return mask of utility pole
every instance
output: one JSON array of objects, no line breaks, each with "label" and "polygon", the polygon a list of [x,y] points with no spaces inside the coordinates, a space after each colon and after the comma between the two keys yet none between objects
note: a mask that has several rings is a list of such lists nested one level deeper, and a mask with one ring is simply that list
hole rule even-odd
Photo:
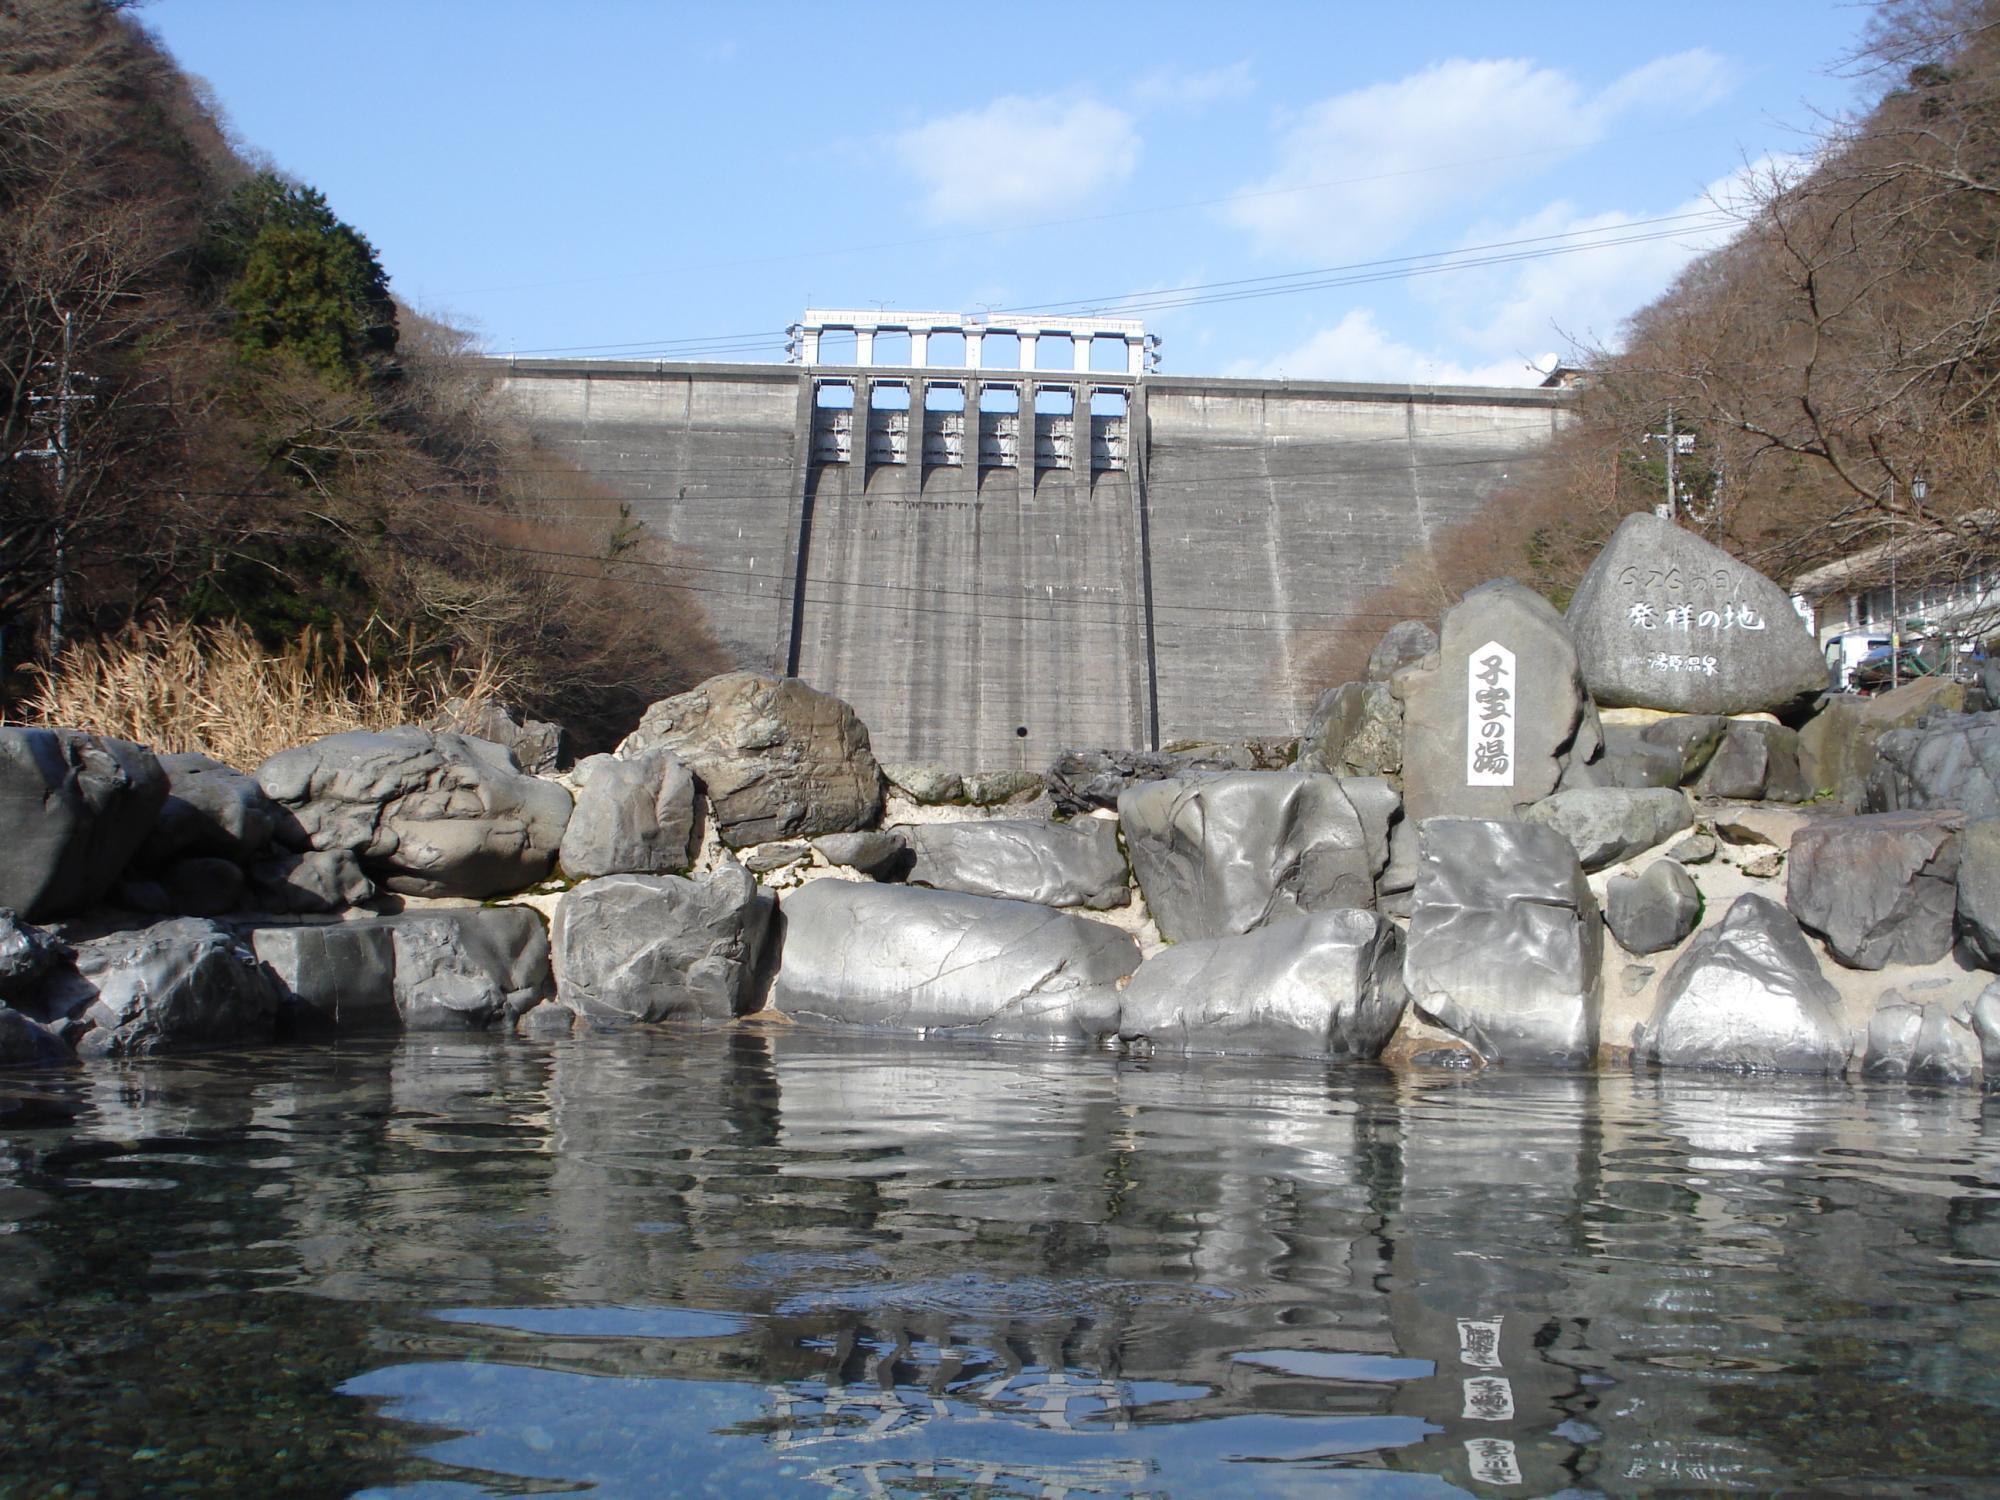
[{"label": "utility pole", "polygon": [[1665,455],[1665,484],[1666,498],[1664,504],[1655,507],[1655,514],[1670,521],[1677,519],[1680,507],[1677,460],[1681,453],[1694,451],[1694,434],[1682,435],[1677,432],[1674,409],[1670,404],[1666,411],[1665,432],[1644,434],[1644,440],[1662,442]]}]

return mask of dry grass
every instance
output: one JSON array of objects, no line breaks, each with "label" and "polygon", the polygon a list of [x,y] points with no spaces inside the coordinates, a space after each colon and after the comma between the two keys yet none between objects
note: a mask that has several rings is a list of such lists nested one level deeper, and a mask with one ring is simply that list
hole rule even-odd
[{"label": "dry grass", "polygon": [[199,751],[246,771],[278,751],[327,734],[423,722],[453,697],[473,703],[506,699],[512,681],[489,655],[448,667],[418,659],[413,642],[386,632],[361,642],[310,632],[283,651],[271,652],[241,625],[196,626],[179,623],[150,626],[70,650],[55,670],[45,672],[24,707],[26,723],[79,728],[144,744],[159,752]]}]

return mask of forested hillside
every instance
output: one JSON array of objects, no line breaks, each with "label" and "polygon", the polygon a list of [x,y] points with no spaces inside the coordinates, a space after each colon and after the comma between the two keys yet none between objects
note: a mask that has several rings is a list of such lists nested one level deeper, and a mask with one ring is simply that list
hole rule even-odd
[{"label": "forested hillside", "polygon": [[[1588,358],[1574,423],[1535,473],[1440,539],[1359,610],[1431,617],[1466,588],[1501,573],[1534,585],[1559,605],[1621,517],[1666,501],[1664,433],[1679,437],[1677,517],[1786,585],[1813,566],[1876,549],[1898,559],[1904,587],[1920,589],[2000,567],[2000,432],[1994,407],[2000,374],[2000,0],[1892,0],[1876,9],[1862,54],[1843,62],[1874,92],[1875,104],[1852,121],[1833,122],[1805,160],[1753,172],[1741,232],[1726,246],[1697,260],[1668,292],[1633,318],[1620,351]],[[1318,674],[1328,684],[1355,677],[1372,641],[1364,631],[1319,651]]]},{"label": "forested hillside", "polygon": [[521,707],[566,722],[588,744],[623,731],[644,705],[725,666],[691,594],[668,586],[670,556],[615,503],[497,414],[463,359],[465,338],[402,307],[368,238],[313,189],[258,166],[229,138],[216,110],[145,32],[142,15],[112,0],[0,0],[0,620],[10,698],[29,669],[64,650],[157,621],[238,622],[274,648],[311,634],[358,667],[389,657],[447,664],[498,656]]}]

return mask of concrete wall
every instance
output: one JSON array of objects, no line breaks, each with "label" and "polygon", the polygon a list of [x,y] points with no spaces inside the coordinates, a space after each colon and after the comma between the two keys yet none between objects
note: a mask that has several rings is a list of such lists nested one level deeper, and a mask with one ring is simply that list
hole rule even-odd
[{"label": "concrete wall", "polygon": [[[813,460],[813,378],[794,366],[492,362],[495,377],[553,445],[633,503],[638,517],[693,553],[698,570],[669,575],[697,589],[717,630],[747,667],[795,672],[856,706],[884,758],[936,760],[966,769],[1041,768],[1062,745],[1138,746],[1181,739],[1290,736],[1299,730],[1314,687],[1304,669],[1313,650],[1343,630],[1368,645],[1391,621],[1356,616],[1356,604],[1437,528],[1477,509],[1557,428],[1567,393],[1150,377],[1131,387],[1129,468],[1106,470]],[[867,451],[864,422],[850,447]]]},{"label": "concrete wall", "polygon": [[499,394],[521,407],[550,449],[569,458],[633,505],[635,518],[689,552],[690,568],[663,574],[663,580],[693,590],[717,635],[744,665],[779,666],[789,626],[791,568],[805,439],[801,432],[801,383],[797,369],[775,366],[493,360]]},{"label": "concrete wall", "polygon": [[1564,409],[1565,393],[1303,382],[1283,383],[1156,377],[1146,381],[1150,426],[1146,465],[1162,739],[1218,736],[1287,736],[1298,732],[1317,686],[1302,670],[1313,651],[1344,632],[1371,644],[1393,620],[1358,617],[1353,608],[1439,527],[1477,510],[1519,463],[1547,444]]}]

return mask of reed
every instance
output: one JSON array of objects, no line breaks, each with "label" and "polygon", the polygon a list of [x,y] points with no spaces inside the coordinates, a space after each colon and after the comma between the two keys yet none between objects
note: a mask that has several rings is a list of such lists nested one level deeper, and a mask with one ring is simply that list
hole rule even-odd
[{"label": "reed", "polygon": [[452,698],[470,706],[507,699],[513,679],[489,653],[443,663],[420,653],[416,640],[375,625],[359,639],[311,630],[278,651],[265,647],[247,628],[231,623],[197,626],[179,621],[140,627],[71,649],[54,668],[40,671],[21,718],[29,724],[78,728],[143,744],[159,752],[199,751],[240,769],[251,769],[271,754],[329,733],[426,722]]}]

